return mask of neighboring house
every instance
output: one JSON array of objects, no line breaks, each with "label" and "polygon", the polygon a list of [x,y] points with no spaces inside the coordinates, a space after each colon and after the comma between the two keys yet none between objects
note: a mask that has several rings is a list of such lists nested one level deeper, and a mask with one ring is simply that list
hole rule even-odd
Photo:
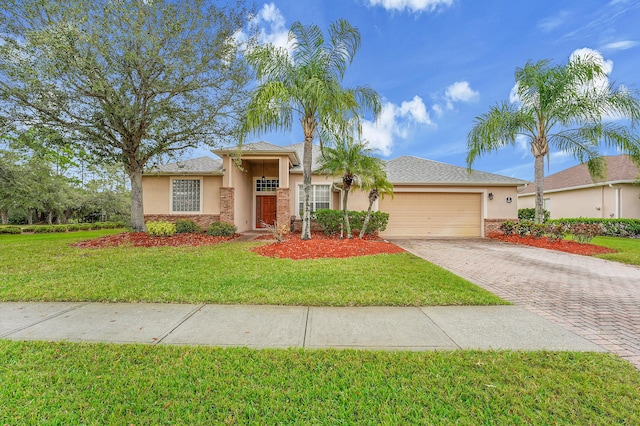
[{"label": "neighboring house", "polygon": [[[551,219],[560,218],[640,218],[640,187],[635,185],[640,173],[638,167],[625,155],[603,157],[607,164],[606,178],[594,182],[589,173],[586,164],[578,165],[546,177],[544,181],[544,208],[549,211]],[[518,196],[518,208],[535,208],[535,184],[530,184],[522,190]]]},{"label": "neighboring house", "polygon": [[[236,224],[239,233],[263,227],[262,223],[290,223],[292,218],[300,220],[303,195],[302,155],[303,143],[280,147],[263,141],[243,146],[241,153],[235,147],[212,150],[221,160],[216,160],[206,157],[162,165],[152,168],[143,175],[144,212],[146,220],[174,220],[178,218],[191,218],[204,227],[217,220]],[[482,236],[498,227],[502,221],[517,218],[517,188],[527,183],[526,181],[478,171],[468,172],[465,168],[414,157],[406,156],[387,161],[386,168],[389,180],[394,184],[395,197],[388,196],[377,201],[375,209],[390,213],[390,220],[383,237],[429,237]],[[313,173],[311,201],[312,210],[327,208],[340,209],[340,190],[333,185],[334,177]],[[368,206],[367,193],[355,189],[349,198],[349,210],[365,210]],[[317,170],[321,153],[318,146],[314,146],[313,170]]]}]

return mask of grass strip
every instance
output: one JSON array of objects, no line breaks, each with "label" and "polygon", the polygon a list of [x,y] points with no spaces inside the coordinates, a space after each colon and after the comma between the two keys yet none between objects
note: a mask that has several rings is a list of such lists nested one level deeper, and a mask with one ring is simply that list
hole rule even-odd
[{"label": "grass strip", "polygon": [[599,353],[478,351],[430,352],[406,352],[278,350],[255,350],[244,348],[228,348],[0,341],[0,378],[1,424],[399,424],[640,424],[640,412],[637,407],[640,390],[640,372],[624,361],[612,355]]},{"label": "grass strip", "polygon": [[71,242],[107,234],[109,230],[84,234],[69,234],[0,236],[0,301],[87,301],[297,305],[320,306],[417,306],[440,305],[487,305],[508,303],[494,295],[445,270],[408,253],[357,257],[344,259],[322,259],[297,261],[262,257],[250,251],[257,243],[230,243],[201,247],[156,247],[152,248],[122,247],[96,250],[70,247]]},{"label": "grass strip", "polygon": [[603,237],[602,237],[597,237],[592,240],[592,243],[598,245],[610,248],[619,251],[616,253],[604,254],[595,256],[600,258],[623,263],[640,266],[640,239],[636,238]]}]

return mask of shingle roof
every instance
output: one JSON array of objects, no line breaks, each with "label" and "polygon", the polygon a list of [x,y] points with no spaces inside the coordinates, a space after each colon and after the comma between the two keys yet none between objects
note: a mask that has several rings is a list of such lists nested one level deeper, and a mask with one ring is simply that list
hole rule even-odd
[{"label": "shingle roof", "polygon": [[[620,155],[616,156],[604,156],[607,166],[606,179],[594,182],[590,175],[586,164],[580,164],[548,176],[544,180],[544,191],[567,189],[577,187],[589,186],[599,184],[607,184],[613,182],[632,182],[636,180],[640,174],[639,168],[635,165],[627,155]],[[535,187],[529,187],[519,195],[532,194],[535,192]]]},{"label": "shingle roof", "polygon": [[[290,171],[296,173],[302,173],[302,165],[304,146],[304,142],[290,145],[283,147],[284,148],[294,150],[300,160],[300,163],[291,168]],[[315,171],[319,169],[319,160],[321,156],[321,150],[319,145],[314,144],[312,150],[312,170]]]},{"label": "shingle roof", "polygon": [[446,184],[479,185],[491,184],[496,185],[522,185],[529,182],[518,179],[490,173],[477,171],[468,172],[466,168],[425,159],[411,156],[402,156],[386,162],[386,168],[388,180],[394,184]]},{"label": "shingle roof", "polygon": [[210,157],[201,157],[199,158],[193,159],[169,163],[156,166],[150,169],[147,173],[166,173],[189,174],[209,174],[217,172],[222,173],[222,160],[216,160]]}]

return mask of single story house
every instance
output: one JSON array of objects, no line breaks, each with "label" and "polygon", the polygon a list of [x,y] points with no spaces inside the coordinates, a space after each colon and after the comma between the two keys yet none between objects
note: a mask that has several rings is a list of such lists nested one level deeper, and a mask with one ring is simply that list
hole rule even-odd
[{"label": "single story house", "polygon": [[[606,178],[594,181],[589,174],[586,164],[581,164],[548,176],[544,181],[544,208],[549,211],[551,219],[562,218],[640,218],[640,187],[635,184],[640,176],[640,171],[627,155],[604,156],[607,165]],[[535,208],[535,184],[529,184],[518,195],[518,208]]]},{"label": "single story house", "polygon": [[[190,218],[204,227],[217,220],[236,224],[239,233],[262,228],[264,223],[290,223],[292,218],[300,220],[302,208],[303,190],[302,160],[303,143],[280,147],[263,141],[244,145],[241,152],[235,147],[212,150],[220,159],[205,157],[156,166],[143,174],[143,201],[146,220],[174,220],[178,218]],[[395,197],[388,196],[376,202],[375,209],[390,213],[390,219],[383,237],[443,237],[470,236],[481,237],[498,227],[503,221],[517,219],[517,188],[528,182],[522,180],[478,171],[468,172],[466,168],[409,156],[403,156],[385,162],[388,179],[393,183]],[[340,189],[335,186],[333,177],[314,173],[312,177],[311,205],[313,210],[324,208],[341,209]],[[367,210],[369,194],[357,189],[350,193],[349,210]],[[314,146],[312,170],[317,170],[321,154],[319,146]]]}]

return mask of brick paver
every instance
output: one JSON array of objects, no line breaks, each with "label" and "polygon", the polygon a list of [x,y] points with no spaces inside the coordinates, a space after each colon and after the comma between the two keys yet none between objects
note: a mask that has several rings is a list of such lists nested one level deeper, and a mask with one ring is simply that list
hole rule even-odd
[{"label": "brick paver", "polygon": [[590,257],[570,254],[531,247],[514,245],[487,239],[452,240],[396,240],[395,243],[433,263],[439,265],[513,303],[524,306],[528,310],[548,319],[620,356],[640,368],[640,268]]}]

